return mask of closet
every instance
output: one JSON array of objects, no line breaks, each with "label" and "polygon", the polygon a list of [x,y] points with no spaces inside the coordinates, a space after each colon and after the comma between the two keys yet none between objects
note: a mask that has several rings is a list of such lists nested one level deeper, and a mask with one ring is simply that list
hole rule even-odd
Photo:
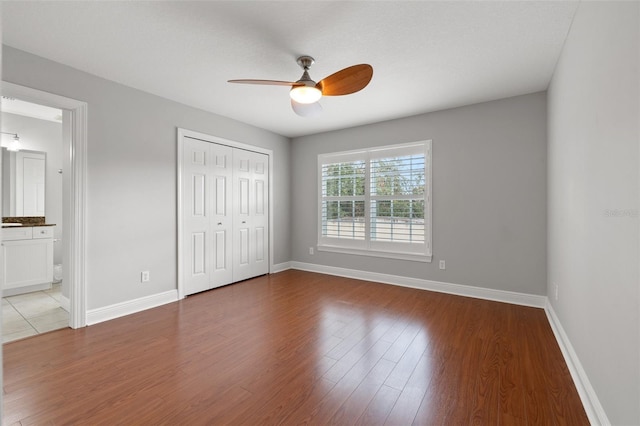
[{"label": "closet", "polygon": [[184,136],[182,148],[181,180],[182,271],[184,294],[188,295],[268,273],[269,269],[268,236],[268,208],[269,198],[268,190],[269,164],[268,155]]}]

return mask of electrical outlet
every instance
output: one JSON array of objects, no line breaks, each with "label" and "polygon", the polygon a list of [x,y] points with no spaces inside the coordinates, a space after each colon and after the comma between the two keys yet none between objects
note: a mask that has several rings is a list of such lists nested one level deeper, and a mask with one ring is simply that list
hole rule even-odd
[{"label": "electrical outlet", "polygon": [[559,295],[559,288],[558,284],[555,284],[554,288],[554,292],[555,299],[557,302]]},{"label": "electrical outlet", "polygon": [[447,269],[446,268],[445,260],[440,260],[439,263],[439,269],[443,270]]},{"label": "electrical outlet", "polygon": [[141,282],[145,283],[150,281],[150,272],[148,271],[142,271],[141,274]]},{"label": "electrical outlet", "polygon": [[314,255],[314,249],[313,247],[309,247],[309,253],[310,255]]}]

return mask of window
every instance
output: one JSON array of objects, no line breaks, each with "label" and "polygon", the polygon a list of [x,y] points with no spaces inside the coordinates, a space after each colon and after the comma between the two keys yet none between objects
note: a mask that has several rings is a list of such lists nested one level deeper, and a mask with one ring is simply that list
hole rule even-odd
[{"label": "window", "polygon": [[431,140],[415,143],[374,148],[366,150],[324,154],[318,156],[319,190],[319,225],[318,250],[431,262]]}]

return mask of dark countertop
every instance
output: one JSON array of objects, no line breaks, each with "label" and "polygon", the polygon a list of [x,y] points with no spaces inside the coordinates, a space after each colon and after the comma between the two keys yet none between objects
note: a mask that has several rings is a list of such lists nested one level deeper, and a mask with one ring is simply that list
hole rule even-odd
[{"label": "dark countertop", "polygon": [[25,224],[21,226],[9,225],[7,225],[3,223],[2,226],[3,229],[17,228],[34,227],[54,226],[57,226],[54,224],[44,224],[46,223],[38,224]]}]

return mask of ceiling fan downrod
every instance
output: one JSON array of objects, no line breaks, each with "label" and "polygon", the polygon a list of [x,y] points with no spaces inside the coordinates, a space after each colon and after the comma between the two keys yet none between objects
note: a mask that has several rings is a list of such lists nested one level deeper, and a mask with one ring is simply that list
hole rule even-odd
[{"label": "ceiling fan downrod", "polygon": [[297,58],[297,62],[303,69],[303,74],[299,80],[295,83],[302,83],[306,86],[315,86],[316,82],[310,78],[310,76],[308,72],[310,67],[314,64],[315,60],[309,56],[301,56]]}]

